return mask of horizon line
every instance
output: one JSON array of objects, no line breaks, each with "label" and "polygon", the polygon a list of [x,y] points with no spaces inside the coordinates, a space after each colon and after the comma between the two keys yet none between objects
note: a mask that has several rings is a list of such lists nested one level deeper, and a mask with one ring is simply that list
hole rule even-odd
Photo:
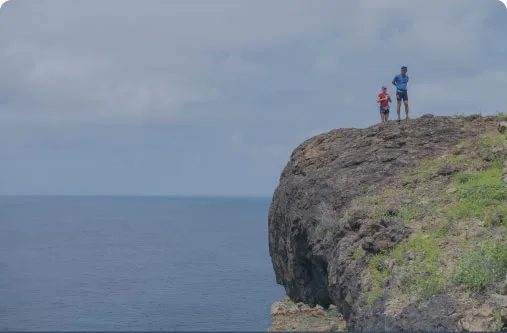
[{"label": "horizon line", "polygon": [[190,198],[188,199],[197,198],[272,198],[272,195],[215,195],[195,194],[187,195],[165,194],[0,194],[0,197],[123,197],[127,198],[140,197],[147,197],[170,198]]}]

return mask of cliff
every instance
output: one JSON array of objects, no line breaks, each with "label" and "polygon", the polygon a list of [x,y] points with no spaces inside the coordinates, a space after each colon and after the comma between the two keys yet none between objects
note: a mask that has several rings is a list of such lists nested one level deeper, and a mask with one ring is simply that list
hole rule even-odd
[{"label": "cliff", "polygon": [[359,331],[386,330],[392,331],[499,330],[507,327],[507,291],[505,286],[507,270],[507,197],[506,177],[507,146],[504,117],[484,117],[477,115],[466,117],[435,117],[428,115],[417,119],[374,126],[364,129],[339,129],[308,139],[294,151],[282,174],[269,211],[269,249],[278,283],[284,286],[289,299],[313,307],[319,305],[328,311],[331,304],[343,317],[349,330]]}]

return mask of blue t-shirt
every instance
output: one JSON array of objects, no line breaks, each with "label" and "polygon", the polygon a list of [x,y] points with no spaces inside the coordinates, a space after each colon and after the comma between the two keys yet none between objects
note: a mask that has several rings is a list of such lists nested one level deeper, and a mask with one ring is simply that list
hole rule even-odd
[{"label": "blue t-shirt", "polygon": [[396,83],[397,91],[407,91],[407,86],[409,79],[408,75],[405,75],[399,74],[394,77],[393,81]]}]

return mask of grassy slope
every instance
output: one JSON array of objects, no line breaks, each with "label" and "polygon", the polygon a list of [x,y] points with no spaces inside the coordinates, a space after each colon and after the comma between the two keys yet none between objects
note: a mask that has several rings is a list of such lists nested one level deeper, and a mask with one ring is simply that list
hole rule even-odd
[{"label": "grassy slope", "polygon": [[[391,188],[359,198],[353,202],[343,219],[354,216],[354,210],[363,210],[367,207],[369,217],[375,220],[395,214],[415,231],[407,241],[383,253],[369,256],[359,245],[353,252],[353,264],[364,264],[367,268],[361,278],[368,291],[361,296],[366,307],[370,308],[387,291],[390,299],[387,311],[394,314],[415,301],[427,299],[433,295],[443,292],[456,295],[476,308],[480,307],[480,296],[494,293],[497,286],[505,279],[507,272],[507,189],[502,182],[502,175],[507,159],[507,132],[503,135],[496,132],[486,134],[471,141],[462,142],[446,155],[436,159],[424,161],[408,175],[401,175]],[[316,326],[301,315],[297,325],[273,325],[279,330],[307,330]],[[491,314],[501,330],[503,324],[499,309],[493,309]],[[330,219],[318,236],[322,238],[327,229],[338,219],[329,212]],[[437,174],[444,166],[454,170],[451,175],[444,176]],[[498,116],[507,118],[505,113]]]},{"label": "grassy slope", "polygon": [[[387,287],[398,303],[395,307],[401,308],[417,300],[426,299],[437,293],[490,293],[507,275],[507,187],[502,182],[502,175],[507,155],[507,136],[497,133],[489,133],[475,140],[460,143],[451,154],[432,160],[425,161],[408,176],[403,176],[397,184],[381,193],[360,198],[352,206],[350,214],[357,207],[369,207],[369,217],[380,218],[393,214],[393,205],[398,216],[414,229],[413,235],[405,242],[386,252],[372,256],[368,255],[359,247],[355,253],[355,262],[366,262],[368,268],[362,278],[370,290],[362,297],[370,308]],[[439,177],[438,172],[445,167],[454,170],[451,175]]]}]

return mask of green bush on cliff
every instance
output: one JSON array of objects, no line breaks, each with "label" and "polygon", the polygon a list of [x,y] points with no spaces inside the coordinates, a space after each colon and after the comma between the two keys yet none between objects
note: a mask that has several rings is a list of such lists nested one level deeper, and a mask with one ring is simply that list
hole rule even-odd
[{"label": "green bush on cliff", "polygon": [[478,143],[480,148],[485,148],[493,146],[497,146],[502,144],[505,141],[503,136],[501,135],[492,136],[488,135],[483,135],[479,137]]},{"label": "green bush on cliff", "polygon": [[388,267],[381,267],[384,261],[389,258],[388,254],[381,253],[373,256],[368,263],[369,280],[371,284],[371,290],[366,294],[367,300],[367,306],[371,308],[376,299],[381,296],[382,292],[382,283],[390,276],[392,272],[392,268]]},{"label": "green bush on cliff", "polygon": [[444,289],[446,284],[446,273],[442,264],[441,251],[436,239],[433,235],[418,233],[412,237],[405,243],[397,247],[393,251],[393,255],[397,262],[405,263],[406,268],[401,274],[402,290],[423,299],[426,299]]},{"label": "green bush on cliff", "polygon": [[460,173],[456,176],[454,186],[457,190],[454,195],[458,202],[447,210],[447,216],[452,219],[456,220],[475,217],[487,222],[491,215],[496,213],[507,214],[507,206],[505,202],[507,199],[507,189],[501,181],[503,171],[498,162],[494,161],[489,169],[484,171],[469,173]]},{"label": "green bush on cliff", "polygon": [[[422,161],[416,172],[418,181],[421,182],[427,181],[433,177],[437,176],[439,168],[445,166],[449,166],[459,170],[461,169],[474,168],[474,169],[480,167],[482,163],[480,159],[474,158],[470,156],[454,155],[448,155],[438,158],[434,159],[430,159]],[[462,142],[460,146],[463,148],[469,148],[470,143],[466,142]]]},{"label": "green bush on cliff", "polygon": [[407,203],[409,204],[402,204],[399,209],[399,214],[398,212],[399,217],[403,219],[406,223],[410,224],[420,217],[423,212],[421,210],[416,204],[412,203]]},{"label": "green bush on cliff", "polygon": [[497,116],[500,117],[507,119],[507,113],[503,112],[497,112]]},{"label": "green bush on cliff", "polygon": [[422,299],[426,299],[433,295],[442,291],[446,288],[449,275],[441,261],[441,251],[435,237],[427,234],[417,233],[404,243],[398,245],[388,252],[376,255],[371,258],[368,265],[369,276],[372,287],[370,291],[367,295],[367,303],[370,308],[376,299],[381,295],[382,284],[394,273],[398,274],[400,278],[402,291]]},{"label": "green bush on cliff", "polygon": [[483,242],[477,249],[473,249],[468,253],[467,257],[460,262],[456,274],[456,281],[468,287],[471,292],[482,292],[492,287],[507,275],[507,248],[499,241],[494,242]]}]

